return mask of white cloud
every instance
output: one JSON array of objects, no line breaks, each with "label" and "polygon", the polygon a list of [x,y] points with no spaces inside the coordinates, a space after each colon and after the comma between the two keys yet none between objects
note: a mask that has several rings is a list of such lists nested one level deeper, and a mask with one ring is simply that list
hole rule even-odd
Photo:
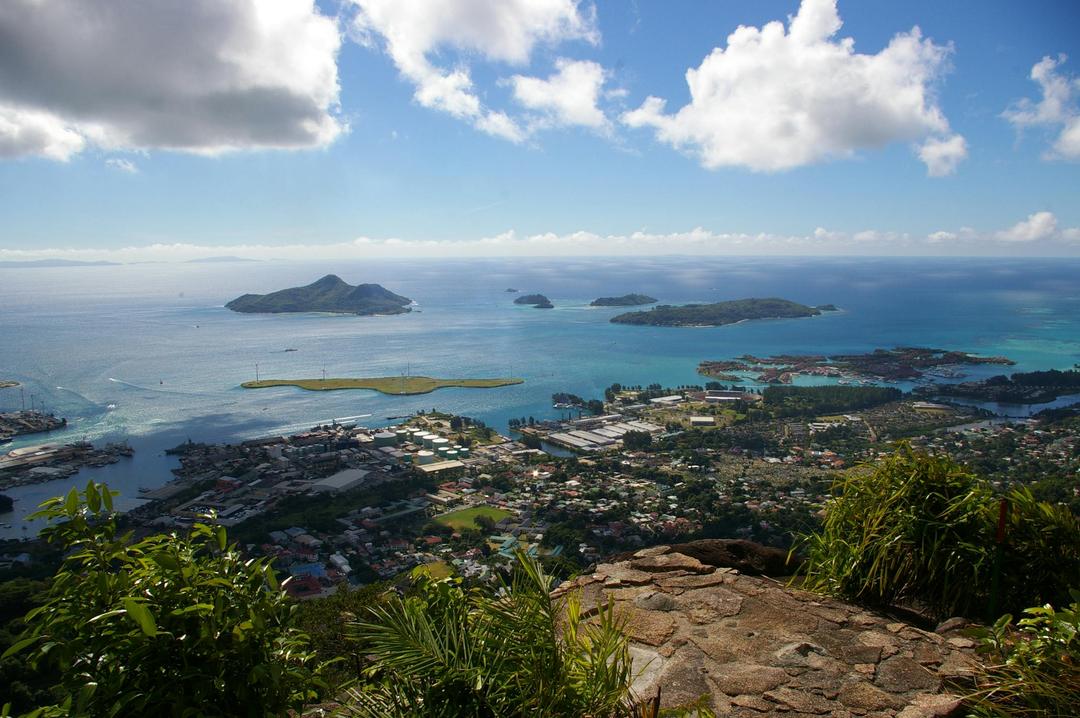
[{"label": "white cloud", "polygon": [[129,160],[120,158],[110,158],[105,161],[105,165],[110,168],[122,172],[130,174],[134,174],[138,173],[138,168],[134,163]]},{"label": "white cloud", "polygon": [[0,6],[0,157],[36,155],[65,161],[91,143],[105,149],[165,149],[210,154],[255,148],[301,148],[327,145],[345,128],[336,115],[339,91],[336,60],[341,41],[336,21],[320,14],[313,0],[188,0],[179,6],[171,0],[147,0],[119,3],[109,0],[5,0]]},{"label": "white cloud", "polygon": [[607,73],[601,65],[590,61],[575,61],[560,57],[556,62],[557,72],[546,79],[516,75],[511,78],[515,100],[529,109],[539,113],[538,124],[542,126],[582,126],[598,130],[609,129],[610,123],[598,104],[602,87],[607,78]]},{"label": "white cloud", "polygon": [[856,54],[852,38],[834,38],[842,25],[834,0],[803,0],[797,15],[790,19],[786,33],[783,22],[773,21],[760,28],[741,26],[728,36],[726,48],[717,46],[699,65],[685,73],[692,101],[674,113],[665,113],[665,100],[649,96],[638,109],[623,114],[622,121],[632,127],[652,127],[661,141],[694,155],[704,167],[742,166],[758,172],[785,170],[832,158],[852,156],[857,150],[881,147],[896,141],[917,141],[928,137],[943,138],[950,151],[944,155],[931,146],[926,160],[931,174],[941,173],[961,159],[959,136],[953,135],[933,93],[933,85],[945,70],[950,49],[923,38],[918,28],[897,35],[877,54]]},{"label": "white cloud", "polygon": [[1026,219],[1021,221],[1009,228],[998,232],[994,235],[996,239],[1008,242],[1029,242],[1053,238],[1057,233],[1057,219],[1053,213],[1046,211],[1041,211],[1029,215]]},{"label": "white cloud", "polygon": [[920,159],[927,167],[928,175],[935,177],[946,176],[954,173],[959,163],[967,158],[967,144],[965,139],[956,133],[948,137],[940,138],[930,137],[919,147],[918,154]]},{"label": "white cloud", "polygon": [[1042,93],[1042,99],[1036,103],[1027,98],[1020,99],[1004,111],[1002,116],[1020,130],[1030,127],[1041,126],[1061,129],[1046,157],[1053,159],[1080,159],[1080,109],[1078,101],[1080,97],[1080,78],[1069,77],[1056,70],[1068,59],[1063,53],[1057,59],[1046,56],[1032,67],[1030,78],[1039,85]]},{"label": "white cloud", "polygon": [[81,151],[85,145],[84,138],[57,116],[46,112],[18,108],[0,104],[0,159],[36,155],[59,161],[67,161],[73,155]]},{"label": "white cloud", "polygon": [[465,56],[475,55],[487,60],[517,65],[526,64],[536,44],[543,43],[554,44],[575,38],[596,44],[598,37],[593,14],[580,12],[579,0],[351,0],[358,10],[352,27],[359,40],[370,45],[379,36],[400,73],[416,86],[415,99],[422,106],[444,112],[469,122],[482,131],[516,142],[524,140],[527,132],[506,114],[486,108],[473,84],[468,66],[462,62],[452,69],[437,65],[431,58],[442,50],[454,50]]}]

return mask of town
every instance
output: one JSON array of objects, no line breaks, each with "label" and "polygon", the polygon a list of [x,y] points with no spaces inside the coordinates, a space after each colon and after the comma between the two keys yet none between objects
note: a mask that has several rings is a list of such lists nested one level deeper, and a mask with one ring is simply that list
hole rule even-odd
[{"label": "town", "polygon": [[[795,533],[815,526],[833,481],[846,469],[888,452],[898,438],[975,463],[988,454],[1000,458],[988,476],[1005,483],[1029,479],[1021,467],[1035,462],[1044,478],[1047,459],[1057,461],[1056,500],[1075,503],[1079,419],[1066,410],[1053,421],[990,422],[973,409],[922,401],[873,387],[770,387],[759,393],[722,388],[613,386],[590,405],[602,413],[557,421],[513,420],[510,438],[471,418],[437,412],[419,413],[385,429],[333,423],[290,436],[265,437],[236,444],[184,443],[171,450],[181,461],[174,482],[142,493],[146,503],[128,514],[127,520],[144,533],[183,528],[211,514],[253,555],[272,556],[279,571],[292,577],[287,589],[296,599],[328,595],[344,583],[358,585],[424,571],[436,576],[455,574],[482,582],[506,566],[518,550],[574,571],[612,554],[658,543],[718,536],[738,536],[787,549]],[[1006,457],[985,447],[1009,441]],[[577,406],[578,397],[559,395],[567,406]]]}]

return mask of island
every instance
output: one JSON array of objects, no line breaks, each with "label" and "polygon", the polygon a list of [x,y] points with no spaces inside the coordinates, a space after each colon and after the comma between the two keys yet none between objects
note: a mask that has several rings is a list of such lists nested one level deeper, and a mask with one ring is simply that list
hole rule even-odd
[{"label": "island", "polygon": [[991,377],[985,380],[952,384],[936,384],[916,388],[915,393],[927,397],[956,398],[978,401],[1011,404],[1038,404],[1053,401],[1063,396],[1080,394],[1080,370],[1052,370],[1015,373],[1010,376],[1000,375]]},{"label": "island", "polygon": [[810,317],[822,314],[819,309],[780,298],[750,298],[707,304],[692,304],[680,306],[660,305],[648,311],[631,312],[618,315],[610,319],[611,323],[673,327],[715,327],[749,320]]},{"label": "island", "polygon": [[504,290],[507,293],[517,293],[519,290],[515,288],[508,288]]},{"label": "island", "polygon": [[19,382],[12,380],[0,380],[0,389],[10,388],[14,387],[19,386]]},{"label": "island", "polygon": [[837,378],[840,383],[890,381],[917,381],[926,377],[957,378],[961,376],[954,367],[966,365],[1014,365],[1013,361],[1005,357],[981,356],[961,351],[919,347],[898,347],[893,349],[876,349],[870,353],[831,356],[815,355],[779,355],[768,357],[744,355],[732,360],[704,361],[699,364],[697,373],[726,381],[742,381],[734,372],[755,372],[757,382],[789,384],[797,376],[820,376]]},{"label": "island", "polygon": [[531,294],[527,295],[524,295],[515,299],[513,303],[521,305],[533,305],[534,308],[547,309],[553,308],[553,305],[547,297],[541,294]]},{"label": "island", "polygon": [[408,313],[411,299],[393,293],[377,284],[350,285],[337,276],[329,274],[310,285],[286,289],[264,295],[246,294],[231,301],[224,306],[232,311],[244,313],[289,313],[312,312],[348,314],[365,316]]},{"label": "island", "polygon": [[652,304],[659,301],[655,298],[647,295],[631,293],[617,297],[603,297],[593,300],[589,306],[614,306],[618,307],[627,306],[636,306]]},{"label": "island", "polygon": [[493,388],[525,383],[523,378],[454,379],[444,379],[421,376],[394,376],[392,377],[306,379],[272,379],[244,382],[241,387],[247,389],[255,389],[285,386],[292,386],[311,391],[325,391],[355,389],[368,389],[391,395],[412,395],[429,393],[437,389],[450,387],[469,388]]},{"label": "island", "polygon": [[834,312],[839,311],[838,307],[834,304],[827,304],[817,305],[815,308],[823,312]]}]

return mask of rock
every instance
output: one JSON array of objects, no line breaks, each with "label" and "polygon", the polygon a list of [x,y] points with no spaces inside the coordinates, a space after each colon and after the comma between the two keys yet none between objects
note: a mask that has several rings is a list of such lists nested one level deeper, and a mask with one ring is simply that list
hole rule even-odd
[{"label": "rock", "polygon": [[948,694],[921,694],[914,697],[911,704],[907,706],[898,714],[896,718],[950,718],[951,716],[963,714],[963,704],[961,698]]},{"label": "rock", "polygon": [[911,659],[897,655],[879,663],[875,684],[882,688],[895,693],[929,689],[936,690],[940,687],[940,680],[936,675],[923,666]]},{"label": "rock", "polygon": [[775,663],[781,666],[804,666],[808,665],[808,657],[813,654],[822,655],[828,653],[823,647],[807,642],[797,642],[788,644],[782,647],[773,654]]},{"label": "rock", "polygon": [[677,604],[674,598],[665,593],[653,592],[653,593],[641,595],[634,599],[633,604],[640,608],[655,611],[670,611],[676,608]]},{"label": "rock", "polygon": [[651,646],[659,646],[665,642],[675,630],[675,622],[669,613],[640,609],[630,609],[627,616],[626,631],[631,639]]},{"label": "rock", "polygon": [[730,696],[735,695],[750,694],[759,695],[782,686],[790,680],[790,676],[782,668],[744,663],[723,666],[720,673],[712,677],[720,691]]},{"label": "rock", "polygon": [[705,564],[716,567],[734,568],[745,574],[754,575],[786,576],[795,572],[801,561],[789,565],[787,552],[741,539],[710,539],[690,542],[671,546],[669,550],[696,558]]},{"label": "rock", "polygon": [[671,553],[657,556],[649,556],[631,561],[631,567],[640,571],[655,573],[663,573],[677,571],[684,571],[688,573],[705,574],[713,573],[713,567],[707,566],[695,558],[678,553]]},{"label": "rock", "polygon": [[780,688],[763,694],[765,698],[784,705],[800,713],[823,714],[832,712],[833,708],[839,707],[836,703],[816,694],[787,688]]},{"label": "rock", "polygon": [[658,556],[671,552],[671,547],[663,545],[639,550],[632,555],[636,558],[642,558]]},{"label": "rock", "polygon": [[737,706],[744,707],[763,712],[771,710],[775,705],[755,695],[740,695],[731,698],[731,703]]},{"label": "rock", "polygon": [[717,586],[694,591],[679,597],[677,604],[686,614],[692,623],[701,624],[714,623],[725,617],[729,617],[739,614],[742,609],[744,598],[738,594],[726,588]]},{"label": "rock", "polygon": [[935,629],[935,633],[942,634],[961,629],[971,625],[967,619],[960,617],[952,617],[939,624]]},{"label": "rock", "polygon": [[859,681],[843,686],[840,690],[837,698],[844,706],[865,711],[878,711],[893,708],[899,708],[901,704],[898,699],[865,681]]}]

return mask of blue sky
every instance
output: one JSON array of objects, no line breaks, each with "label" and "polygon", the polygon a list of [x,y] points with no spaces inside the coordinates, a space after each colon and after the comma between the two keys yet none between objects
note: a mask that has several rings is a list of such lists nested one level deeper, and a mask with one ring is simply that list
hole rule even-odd
[{"label": "blue sky", "polygon": [[[1080,5],[1074,2],[756,0],[695,2],[574,2],[570,0],[345,0],[145,2],[136,15],[104,0],[14,0],[0,9],[0,36],[26,40],[0,57],[0,259],[184,259],[215,254],[276,258],[433,254],[923,254],[1080,255],[1080,53],[1076,45]],[[692,103],[686,71],[694,70],[702,89]]]}]

